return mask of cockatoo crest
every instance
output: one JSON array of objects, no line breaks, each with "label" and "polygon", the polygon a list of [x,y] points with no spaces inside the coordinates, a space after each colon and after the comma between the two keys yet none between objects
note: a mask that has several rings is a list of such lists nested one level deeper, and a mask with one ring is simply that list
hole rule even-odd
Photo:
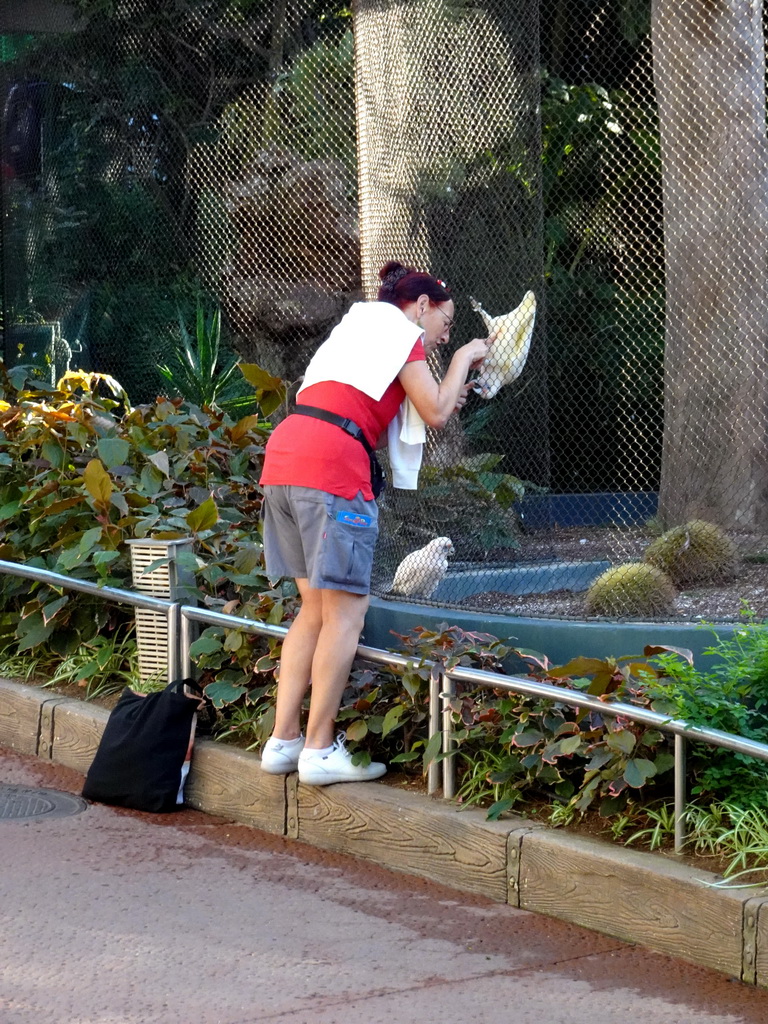
[{"label": "cockatoo crest", "polygon": [[514,381],[521,374],[527,359],[536,315],[536,299],[533,291],[528,291],[517,308],[509,313],[494,318],[489,315],[476,300],[470,298],[471,307],[482,317],[491,340],[489,351],[475,383],[477,392],[485,399],[493,398],[502,386]]},{"label": "cockatoo crest", "polygon": [[401,562],[397,569],[391,589],[393,592],[413,596],[431,597],[446,572],[448,565],[448,557],[454,555],[454,548],[451,539],[447,537],[440,537],[431,541],[424,547],[408,554]]}]

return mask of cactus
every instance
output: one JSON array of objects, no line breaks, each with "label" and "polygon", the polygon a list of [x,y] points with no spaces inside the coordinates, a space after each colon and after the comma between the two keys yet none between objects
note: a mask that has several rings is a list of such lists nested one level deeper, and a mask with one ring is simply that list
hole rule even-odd
[{"label": "cactus", "polygon": [[666,573],[677,587],[681,588],[720,581],[733,574],[736,562],[736,547],[727,535],[716,525],[700,520],[694,520],[666,532],[646,549],[643,558],[646,563]]},{"label": "cactus", "polygon": [[676,592],[672,582],[668,576],[657,568],[641,562],[623,564],[610,568],[594,581],[585,596],[585,606],[588,613],[613,617],[626,616],[656,616],[666,614],[671,611]]}]

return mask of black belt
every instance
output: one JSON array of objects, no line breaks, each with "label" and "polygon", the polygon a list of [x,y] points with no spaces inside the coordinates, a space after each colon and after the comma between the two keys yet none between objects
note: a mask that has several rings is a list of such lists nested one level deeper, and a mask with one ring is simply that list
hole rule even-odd
[{"label": "black belt", "polygon": [[383,489],[385,484],[384,472],[377,458],[374,450],[368,441],[360,427],[354,421],[324,409],[307,405],[296,405],[293,413],[325,421],[339,427],[356,440],[363,446],[369,457],[372,493],[376,499]]},{"label": "black belt", "polygon": [[354,421],[324,409],[307,405],[296,405],[293,413],[326,421],[339,427],[362,444],[369,456],[373,455],[374,451],[361,429]]}]

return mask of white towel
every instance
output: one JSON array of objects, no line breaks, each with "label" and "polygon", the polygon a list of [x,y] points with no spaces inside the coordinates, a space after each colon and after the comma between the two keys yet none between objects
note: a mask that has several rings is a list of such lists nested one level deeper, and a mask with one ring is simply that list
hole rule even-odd
[{"label": "white towel", "polygon": [[403,489],[417,489],[419,472],[423,453],[423,445],[426,439],[426,425],[410,399],[406,397],[394,419],[390,423],[388,429],[388,447],[393,486]]},{"label": "white towel", "polygon": [[[386,302],[355,303],[310,360],[297,396],[305,389],[317,383],[333,381],[353,386],[378,402],[403,366],[415,344],[423,334],[423,329],[408,320],[399,308]],[[389,461],[395,488],[416,489],[426,433],[425,424],[410,400],[406,398],[388,428]]]},{"label": "white towel", "polygon": [[334,381],[352,386],[378,401],[404,365],[413,347],[423,334],[423,330],[411,321],[394,305],[384,302],[355,303],[314,355],[307,368],[299,393],[318,382]]}]

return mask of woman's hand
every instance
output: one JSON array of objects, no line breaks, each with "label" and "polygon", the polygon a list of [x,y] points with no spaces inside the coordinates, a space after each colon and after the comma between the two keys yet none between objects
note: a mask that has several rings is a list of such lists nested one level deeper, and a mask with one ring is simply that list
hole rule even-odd
[{"label": "woman's hand", "polygon": [[425,361],[408,362],[400,371],[399,379],[418,412],[427,425],[435,429],[443,429],[451,415],[464,404],[472,385],[467,383],[467,378],[472,369],[481,366],[487,357],[490,338],[473,340],[455,351],[443,380],[436,383]]},{"label": "woman's hand", "polygon": [[464,345],[458,351],[465,353],[470,360],[470,370],[479,369],[483,363],[487,356],[491,342],[490,338],[481,339],[477,338]]},{"label": "woman's hand", "polygon": [[467,382],[462,387],[459,393],[454,411],[457,412],[461,410],[465,405],[467,401],[468,394],[474,390],[474,382]]}]

